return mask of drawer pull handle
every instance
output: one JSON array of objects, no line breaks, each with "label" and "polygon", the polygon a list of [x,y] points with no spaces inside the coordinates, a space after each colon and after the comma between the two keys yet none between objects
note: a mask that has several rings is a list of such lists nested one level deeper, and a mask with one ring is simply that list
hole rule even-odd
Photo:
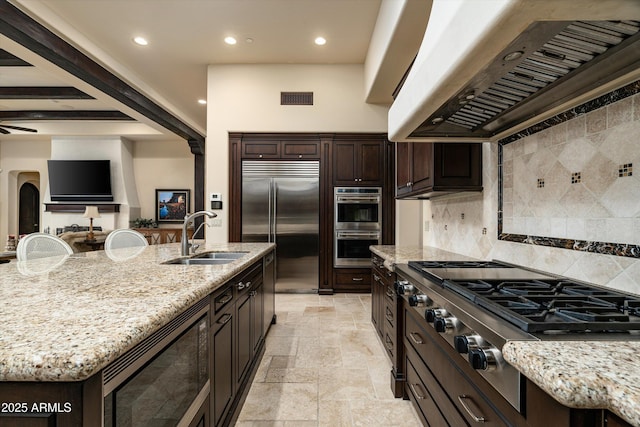
[{"label": "drawer pull handle", "polygon": [[386,319],[391,322],[393,322],[394,318],[394,317],[393,313],[388,309],[390,308],[386,308]]},{"label": "drawer pull handle", "polygon": [[416,389],[420,388],[420,385],[418,384],[411,384],[410,382],[410,387],[413,393],[416,397],[417,399],[422,400],[426,399],[426,395],[423,393],[418,393],[418,390]]},{"label": "drawer pull handle", "polygon": [[227,321],[230,321],[232,317],[232,315],[227,313],[228,314],[223,315],[217,322],[219,324],[225,324],[229,322]]},{"label": "drawer pull handle", "polygon": [[392,351],[394,346],[393,343],[393,341],[388,336],[385,336],[386,346],[389,351]]},{"label": "drawer pull handle", "polygon": [[230,295],[226,295],[221,299],[218,301],[216,302],[220,305],[223,305],[229,302],[233,298],[232,294]]},{"label": "drawer pull handle", "polygon": [[239,282],[237,285],[237,289],[239,290],[243,290],[246,286],[243,282]]},{"label": "drawer pull handle", "polygon": [[424,344],[424,342],[418,333],[412,332],[408,334],[412,340],[415,344]]},{"label": "drawer pull handle", "polygon": [[472,412],[471,407],[467,404],[466,400],[468,400],[472,403],[474,402],[473,401],[471,397],[466,395],[458,395],[458,400],[467,413],[469,414],[474,421],[479,423],[483,423],[487,420],[482,416],[478,416]]},{"label": "drawer pull handle", "polygon": [[359,282],[365,280],[362,278],[352,278],[352,281],[356,281]]},{"label": "drawer pull handle", "polygon": [[375,281],[380,281],[380,277],[376,274],[373,274],[374,280]]}]

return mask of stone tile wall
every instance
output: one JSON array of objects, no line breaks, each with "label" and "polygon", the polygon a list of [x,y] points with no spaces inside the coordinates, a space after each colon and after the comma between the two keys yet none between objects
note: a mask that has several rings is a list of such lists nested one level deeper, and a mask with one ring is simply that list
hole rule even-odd
[{"label": "stone tile wall", "polygon": [[[423,202],[423,220],[429,224],[422,224],[424,245],[436,247],[483,259],[498,259],[622,290],[640,294],[640,258],[619,256],[502,240],[498,239],[499,184],[502,184],[503,211],[502,232],[542,238],[555,244],[579,240],[602,248],[640,244],[640,177],[633,173],[633,166],[640,168],[640,151],[637,140],[640,135],[640,93],[615,102],[521,138],[503,146],[485,143],[483,147],[483,194],[453,196]],[[500,149],[502,149],[503,175],[500,183],[498,163]]]}]

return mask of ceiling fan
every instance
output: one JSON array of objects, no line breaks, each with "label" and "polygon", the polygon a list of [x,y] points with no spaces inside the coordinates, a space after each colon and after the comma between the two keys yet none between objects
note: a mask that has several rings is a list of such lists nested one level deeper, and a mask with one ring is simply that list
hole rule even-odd
[{"label": "ceiling fan", "polygon": [[27,132],[37,133],[36,129],[21,127],[8,125],[4,125],[0,123],[0,134],[11,134],[10,130],[15,130]]}]

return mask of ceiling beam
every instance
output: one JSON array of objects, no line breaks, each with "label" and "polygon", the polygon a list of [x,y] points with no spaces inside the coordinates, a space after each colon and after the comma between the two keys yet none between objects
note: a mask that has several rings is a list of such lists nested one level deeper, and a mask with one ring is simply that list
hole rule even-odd
[{"label": "ceiling beam", "polygon": [[0,49],[0,66],[33,66],[25,61],[21,59],[2,49]]},{"label": "ceiling beam", "polygon": [[0,111],[0,121],[4,120],[9,121],[26,121],[49,120],[67,120],[118,121],[134,121],[134,119],[119,111],[110,110],[106,111],[80,110],[39,110],[30,110],[26,111]]},{"label": "ceiling beam", "polygon": [[111,97],[188,141],[193,154],[204,154],[204,136],[166,110],[64,40],[5,0],[0,0],[0,32],[10,39],[20,44],[57,66],[82,80]]},{"label": "ceiling beam", "polygon": [[55,87],[15,86],[10,87],[0,87],[0,99],[22,100],[45,99],[71,100],[88,99],[95,99],[95,98],[74,87]]}]

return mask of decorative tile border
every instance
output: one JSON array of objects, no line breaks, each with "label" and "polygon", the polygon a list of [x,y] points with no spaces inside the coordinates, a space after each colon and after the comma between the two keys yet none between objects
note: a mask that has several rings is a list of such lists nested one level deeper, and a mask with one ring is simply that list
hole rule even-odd
[{"label": "decorative tile border", "polygon": [[[498,142],[498,240],[575,250],[579,251],[636,258],[640,258],[640,246],[628,244],[579,240],[507,233],[503,233],[503,194],[504,190],[503,167],[503,146],[572,119],[636,94],[640,92],[640,80],[601,96],[548,119],[503,139]],[[632,176],[632,164],[619,165],[618,177]],[[581,182],[580,171],[572,174],[572,184]],[[544,187],[544,179],[540,177],[537,181],[538,188]]]}]

